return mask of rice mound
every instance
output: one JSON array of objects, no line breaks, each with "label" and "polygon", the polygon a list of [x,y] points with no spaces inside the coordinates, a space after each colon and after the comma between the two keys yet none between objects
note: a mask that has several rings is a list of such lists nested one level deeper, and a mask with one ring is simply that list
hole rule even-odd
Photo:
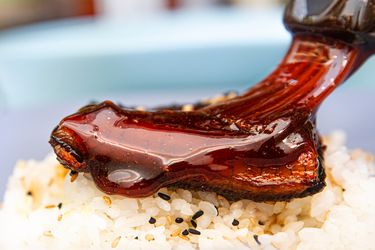
[{"label": "rice mound", "polygon": [[[324,139],[327,148],[325,157],[327,178],[327,187],[320,193],[313,196],[288,202],[264,203],[243,200],[232,203],[214,193],[194,192],[180,189],[174,190],[165,188],[159,191],[172,197],[168,201],[161,198],[156,194],[152,197],[135,199],[107,195],[99,191],[87,177],[80,175],[72,184],[66,170],[59,165],[52,155],[41,162],[31,161],[22,161],[18,163],[9,182],[0,214],[0,249],[185,249],[348,249],[375,249],[375,169],[372,156],[359,150],[349,151],[344,146],[344,133],[337,132]],[[182,233],[185,229],[192,228],[191,218],[199,209],[205,213],[196,220],[199,235]],[[179,217],[184,219],[180,224],[174,220]],[[149,222],[151,217],[155,219],[154,225]]]}]

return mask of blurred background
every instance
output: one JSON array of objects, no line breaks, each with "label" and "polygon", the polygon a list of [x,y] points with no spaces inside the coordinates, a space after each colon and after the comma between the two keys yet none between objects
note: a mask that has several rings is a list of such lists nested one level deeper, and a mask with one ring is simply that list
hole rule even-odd
[{"label": "blurred background", "polygon": [[[38,0],[0,0],[0,129],[1,133],[0,152],[0,198],[4,190],[7,178],[18,159],[41,159],[51,152],[48,142],[50,132],[62,118],[91,101],[110,99],[123,104],[148,106],[172,103],[185,103],[216,95],[231,90],[241,91],[251,86],[268,74],[278,63],[288,48],[290,36],[283,27],[282,16],[284,1],[272,0]],[[375,136],[373,123],[375,115],[375,88],[374,77],[375,61],[373,57],[346,83],[331,95],[320,109],[318,123],[320,130],[325,134],[337,129],[343,129],[348,134],[348,145],[352,148],[362,148],[375,153]]]}]

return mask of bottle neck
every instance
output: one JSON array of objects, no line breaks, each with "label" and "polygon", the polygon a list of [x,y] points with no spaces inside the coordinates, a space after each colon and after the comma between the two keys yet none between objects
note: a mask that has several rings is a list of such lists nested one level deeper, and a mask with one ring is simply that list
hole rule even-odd
[{"label": "bottle neck", "polygon": [[284,15],[284,23],[287,29],[294,33],[302,33],[319,34],[336,38],[342,40],[355,46],[365,47],[367,51],[375,52],[375,0],[362,1],[360,0],[291,0],[286,7]]}]

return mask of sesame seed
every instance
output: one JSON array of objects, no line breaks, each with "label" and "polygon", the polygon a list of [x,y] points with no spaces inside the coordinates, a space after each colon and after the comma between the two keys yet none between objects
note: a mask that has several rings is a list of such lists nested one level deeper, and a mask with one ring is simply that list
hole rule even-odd
[{"label": "sesame seed", "polygon": [[53,235],[51,231],[49,229],[47,232],[46,230],[43,234],[44,236],[49,237],[53,237]]},{"label": "sesame seed", "polygon": [[189,237],[185,235],[180,234],[179,237],[180,238],[184,240],[189,241]]},{"label": "sesame seed", "polygon": [[179,217],[178,216],[175,220],[175,222],[179,224],[183,222],[183,218]]},{"label": "sesame seed", "polygon": [[186,235],[185,236],[189,234],[189,231],[185,229],[182,233],[182,235]]},{"label": "sesame seed", "polygon": [[258,221],[258,224],[263,226],[264,225],[266,224],[262,221]]},{"label": "sesame seed", "polygon": [[181,232],[181,230],[178,230],[174,231],[172,234],[171,232],[171,237],[177,237]]},{"label": "sesame seed", "polygon": [[152,241],[155,239],[153,235],[151,234],[147,234],[145,238],[147,239],[145,240]]},{"label": "sesame seed", "polygon": [[73,182],[77,179],[78,175],[78,172],[74,171],[71,171],[70,174],[71,178],[70,181]]},{"label": "sesame seed", "polygon": [[193,220],[190,221],[192,226],[195,228],[197,227],[197,223]]},{"label": "sesame seed", "polygon": [[140,238],[137,236],[133,238],[136,240],[138,240]]},{"label": "sesame seed", "polygon": [[33,195],[32,191],[28,191],[27,194],[28,196],[32,196]]},{"label": "sesame seed", "polygon": [[121,236],[119,236],[113,240],[111,244],[112,249],[113,248],[116,248],[118,245],[121,239]]},{"label": "sesame seed", "polygon": [[193,220],[195,220],[202,216],[204,213],[202,210],[200,210],[196,212],[192,217]]},{"label": "sesame seed", "polygon": [[235,219],[232,221],[232,225],[234,226],[238,226],[239,225],[239,221]]},{"label": "sesame seed", "polygon": [[255,240],[258,245],[261,245],[261,243],[258,238],[258,235],[254,234],[256,235],[253,235],[254,240]]},{"label": "sesame seed", "polygon": [[156,223],[156,219],[152,217],[149,219],[149,223],[151,224],[155,224]]},{"label": "sesame seed", "polygon": [[160,192],[159,191],[158,196],[162,199],[168,201],[172,198],[168,195]]},{"label": "sesame seed", "polygon": [[173,222],[172,216],[168,215],[166,217],[168,223],[170,224],[174,223]]},{"label": "sesame seed", "polygon": [[62,203],[61,202],[57,205],[58,209],[60,209],[62,208]]},{"label": "sesame seed", "polygon": [[188,229],[189,233],[197,235],[200,235],[201,233],[201,232],[195,229],[190,228]]},{"label": "sesame seed", "polygon": [[144,106],[137,106],[136,108],[135,106],[135,110],[140,111],[145,111],[146,110]]},{"label": "sesame seed", "polygon": [[193,111],[194,109],[194,105],[190,104],[186,104],[188,105],[183,105],[182,110],[183,111]]},{"label": "sesame seed", "polygon": [[107,196],[104,196],[102,197],[105,203],[109,206],[113,203],[112,202],[111,198]]}]

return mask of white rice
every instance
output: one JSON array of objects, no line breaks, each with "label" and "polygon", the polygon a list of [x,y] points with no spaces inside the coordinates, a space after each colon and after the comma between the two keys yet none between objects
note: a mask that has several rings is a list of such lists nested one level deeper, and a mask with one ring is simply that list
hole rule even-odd
[{"label": "white rice", "polygon": [[[81,175],[72,184],[65,170],[50,156],[42,162],[30,161],[22,161],[18,163],[9,182],[0,214],[0,249],[167,249],[339,249],[375,249],[375,183],[373,157],[359,150],[349,152],[344,145],[344,134],[335,133],[324,139],[328,147],[326,153],[327,186],[324,191],[312,197],[294,200],[290,202],[260,203],[244,200],[232,203],[213,193],[196,192],[163,189],[160,191],[171,196],[171,200],[165,201],[157,196],[140,199],[132,199],[116,196],[108,196],[98,191],[91,181]],[[191,227],[190,220],[193,214],[199,210],[203,210],[204,214],[196,220],[201,235],[181,235],[182,231]],[[184,218],[184,222],[179,224],[174,221],[178,217]],[[155,224],[148,223],[151,216],[157,220]],[[240,221],[238,226],[231,225],[234,219]],[[57,207],[61,202],[62,208]]]}]

